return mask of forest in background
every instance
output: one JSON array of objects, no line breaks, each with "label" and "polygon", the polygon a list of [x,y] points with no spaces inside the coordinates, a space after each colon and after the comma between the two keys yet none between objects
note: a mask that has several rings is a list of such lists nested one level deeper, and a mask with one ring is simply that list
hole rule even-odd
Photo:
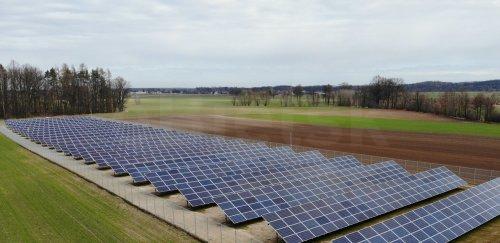
[{"label": "forest in background", "polygon": [[424,92],[414,91],[409,90],[402,79],[375,76],[369,85],[359,86],[354,86],[344,83],[336,87],[329,85],[322,86],[320,92],[315,89],[307,90],[300,85],[277,91],[271,87],[249,88],[229,88],[229,93],[232,97],[232,106],[267,106],[271,99],[279,99],[282,107],[298,106],[319,106],[320,104],[328,106],[347,106],[367,108],[394,109],[429,113],[462,119],[473,120],[483,122],[500,122],[500,115],[495,110],[495,105],[500,101],[495,94],[480,93],[472,95],[465,91],[453,92],[444,92],[432,96]]},{"label": "forest in background", "polygon": [[13,61],[5,67],[0,63],[0,118],[19,118],[35,116],[45,116],[102,113],[115,112],[124,110],[129,91],[129,83],[121,77],[113,78],[110,71],[99,67],[89,70],[84,64],[80,64],[77,68],[64,64],[60,67],[54,67],[44,71],[29,64],[21,65]]},{"label": "forest in background", "polygon": [[[406,90],[412,92],[455,92],[459,91],[470,92],[500,92],[500,80],[495,80],[480,81],[458,82],[427,81],[407,84],[403,84]],[[166,93],[179,94],[228,94],[233,87],[207,87],[185,88],[150,88],[132,87],[131,92],[147,93],[152,94]],[[271,86],[251,87],[252,89],[271,88],[274,92],[281,93],[279,92],[290,90],[294,86],[286,85],[279,85],[277,86]],[[323,89],[323,85],[309,85],[303,87],[306,92],[319,92]],[[359,89],[365,85],[351,85],[352,89]],[[340,84],[339,86],[332,86],[335,91],[340,88]]]}]

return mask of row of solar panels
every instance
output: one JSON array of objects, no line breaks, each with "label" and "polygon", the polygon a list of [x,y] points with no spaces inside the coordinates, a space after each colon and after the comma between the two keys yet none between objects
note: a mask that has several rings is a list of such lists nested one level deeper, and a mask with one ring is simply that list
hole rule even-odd
[{"label": "row of solar panels", "polygon": [[[118,174],[130,174],[135,182],[151,182],[158,193],[178,191],[184,195],[191,206],[199,206],[217,203],[232,223],[241,223],[260,218],[265,218],[286,242],[299,242],[309,240],[426,199],[465,185],[464,181],[443,167],[411,175],[395,162],[391,161],[364,166],[352,156],[345,156],[328,159],[316,151],[297,153],[287,147],[269,148],[261,144],[250,144],[240,140],[230,140],[219,137],[196,135],[85,117],[38,119],[7,121],[7,125],[14,131],[37,142],[78,158],[84,158],[87,162],[94,158],[101,167],[108,166]],[[173,159],[166,159],[158,156],[173,152],[186,155]],[[356,241],[360,234],[351,234],[339,240]],[[363,236],[364,240],[372,241],[368,236]],[[491,215],[498,215],[498,209]],[[154,153],[146,157],[148,151]]]},{"label": "row of solar panels", "polygon": [[[195,155],[200,159],[212,159],[203,157],[204,154],[212,154],[213,159],[219,159],[215,154],[222,153],[236,153],[237,151],[249,149],[253,152],[252,148],[268,149],[262,144],[248,144],[238,140],[231,140],[173,132],[168,140],[167,138],[161,139],[156,137],[152,137],[147,134],[133,134],[126,131],[118,134],[118,136],[111,136],[111,134],[118,133],[118,131],[109,133],[109,127],[115,126],[121,123],[113,122],[108,122],[87,118],[85,120],[90,126],[77,126],[73,127],[71,122],[66,123],[60,119],[54,119],[59,126],[61,133],[57,134],[39,134],[46,130],[40,129],[23,129],[23,124],[12,124],[13,130],[18,130],[25,136],[29,137],[36,142],[47,145],[76,158],[82,158],[89,162],[96,162],[102,167],[108,167],[114,163],[113,169],[118,169],[120,174],[124,172],[120,165],[134,163],[143,163],[150,162],[160,164],[164,164],[168,163],[172,160],[191,160]],[[102,143],[89,143],[84,140],[88,137],[101,139]],[[71,138],[67,139],[69,132],[78,134],[78,139]],[[97,131],[91,127],[95,126],[94,122],[98,124],[103,128]],[[141,126],[136,126],[137,130],[150,130],[149,128]],[[178,156],[174,158],[164,155],[171,155],[176,152]],[[160,133],[171,133],[160,129],[155,129]],[[156,142],[164,146],[151,145]],[[44,124],[37,123],[33,124],[43,126]]]},{"label": "row of solar panels", "polygon": [[387,220],[351,233],[333,241],[334,243],[357,242],[448,242],[493,219],[499,216],[500,212],[500,177],[493,180],[443,199]]}]

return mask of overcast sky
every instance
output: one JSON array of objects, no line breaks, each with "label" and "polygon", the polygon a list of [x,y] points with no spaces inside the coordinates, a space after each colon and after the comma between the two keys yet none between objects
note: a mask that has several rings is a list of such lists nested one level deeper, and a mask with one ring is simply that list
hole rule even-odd
[{"label": "overcast sky", "polygon": [[38,1],[0,0],[0,63],[7,64],[13,59],[21,63],[29,63],[44,68],[65,63],[77,65],[82,62],[91,67],[99,66],[109,68],[114,75],[119,75],[130,81],[134,87],[254,86],[288,84],[338,84],[345,81],[354,84],[366,83],[377,74],[402,78],[408,83],[429,80],[456,81],[500,79],[500,1],[318,1],[309,0],[301,1],[234,1],[230,0],[198,1],[109,0],[105,1]]}]

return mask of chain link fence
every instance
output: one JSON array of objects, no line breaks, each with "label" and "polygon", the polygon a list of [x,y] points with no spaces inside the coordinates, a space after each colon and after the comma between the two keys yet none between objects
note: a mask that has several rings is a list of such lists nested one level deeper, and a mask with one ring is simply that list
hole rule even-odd
[{"label": "chain link fence", "polygon": [[[398,163],[411,173],[415,173],[427,170],[433,168],[443,166],[447,167],[451,171],[452,171],[470,184],[475,185],[500,177],[500,171],[496,170],[488,170],[468,167],[448,165],[442,164],[411,160],[400,159],[385,157],[354,153],[323,149],[319,149],[297,145],[293,145],[271,142],[266,142],[270,146],[291,146],[296,151],[302,151],[317,150],[328,157],[334,157],[348,155],[352,155],[362,162],[362,163],[369,164],[392,160]],[[256,140],[249,140],[252,141]]]},{"label": "chain link fence", "polygon": [[126,202],[145,212],[150,214],[188,233],[203,242],[226,243],[263,242],[258,238],[256,238],[247,231],[232,227],[221,220],[216,220],[209,215],[202,213],[190,210],[172,201],[160,196],[156,195],[152,186],[134,186],[129,176],[115,177],[110,170],[100,170],[94,165],[85,164],[82,160],[76,160],[71,157],[42,146],[20,136],[7,129],[4,124],[0,124],[0,132],[23,147],[40,156],[62,167],[84,179],[121,198]]}]

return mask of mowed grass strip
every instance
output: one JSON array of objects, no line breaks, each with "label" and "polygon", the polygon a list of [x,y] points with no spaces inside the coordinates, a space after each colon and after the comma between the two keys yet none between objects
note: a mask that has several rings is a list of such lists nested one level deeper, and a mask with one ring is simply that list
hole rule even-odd
[{"label": "mowed grass strip", "polygon": [[243,114],[235,116],[254,119],[281,121],[315,125],[319,125],[346,128],[352,128],[371,129],[391,131],[412,132],[427,133],[446,134],[467,135],[500,138],[500,124],[490,124],[474,122],[450,122],[415,120],[392,119],[378,118],[373,118],[346,116],[303,115],[299,114]]},{"label": "mowed grass strip", "polygon": [[168,224],[138,210],[92,184],[36,155],[26,150],[4,136],[0,134],[0,242],[97,242],[191,242],[197,242],[194,238]]}]

